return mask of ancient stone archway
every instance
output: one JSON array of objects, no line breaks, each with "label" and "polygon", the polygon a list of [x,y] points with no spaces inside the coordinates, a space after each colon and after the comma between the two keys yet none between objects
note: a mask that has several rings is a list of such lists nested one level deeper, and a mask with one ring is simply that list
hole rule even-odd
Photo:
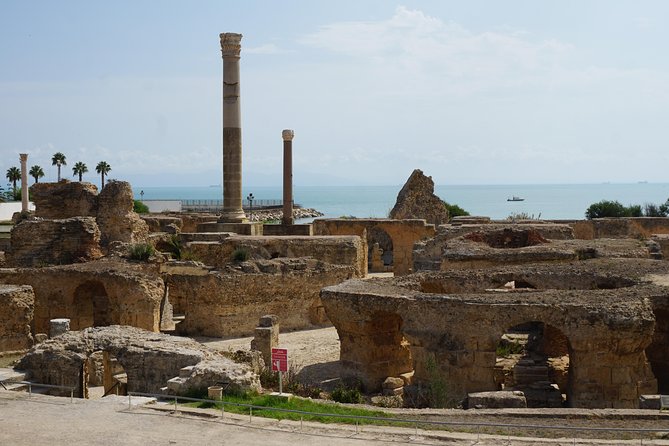
[{"label": "ancient stone archway", "polygon": [[495,381],[499,390],[520,390],[524,392],[528,407],[557,407],[568,406],[569,398],[572,393],[572,378],[569,372],[570,347],[569,340],[562,331],[548,324],[538,321],[533,321],[515,325],[509,328],[502,336],[496,351],[497,355],[495,369]]},{"label": "ancient stone archway", "polygon": [[105,288],[101,282],[97,281],[86,281],[77,287],[74,292],[73,305],[74,306],[72,314],[75,315],[72,322],[72,329],[77,330],[93,326],[106,326],[112,324],[111,308],[110,301]]},{"label": "ancient stone archway", "polygon": [[367,233],[368,255],[368,270],[371,272],[384,272],[388,270],[392,271],[393,263],[393,241],[391,236],[384,230],[380,227],[377,226],[370,229]]},{"label": "ancient stone archway", "polygon": [[662,394],[669,394],[669,350],[667,346],[669,343],[669,309],[654,309],[655,321],[655,328],[651,344],[647,347],[646,352],[647,357],[654,375],[657,380],[658,388],[658,392]]}]

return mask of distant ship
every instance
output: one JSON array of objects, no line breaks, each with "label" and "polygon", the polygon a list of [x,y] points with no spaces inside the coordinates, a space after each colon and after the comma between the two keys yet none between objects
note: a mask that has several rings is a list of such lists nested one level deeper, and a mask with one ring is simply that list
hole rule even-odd
[{"label": "distant ship", "polygon": [[526,199],[516,196],[511,197],[513,198],[509,198],[506,200],[510,202],[513,201],[523,201]]}]

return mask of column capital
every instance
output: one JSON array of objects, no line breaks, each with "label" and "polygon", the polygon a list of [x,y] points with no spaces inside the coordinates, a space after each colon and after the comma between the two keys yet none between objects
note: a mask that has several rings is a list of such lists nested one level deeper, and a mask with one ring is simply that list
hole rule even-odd
[{"label": "column capital", "polygon": [[282,137],[284,141],[292,141],[294,137],[294,131],[291,129],[284,129],[282,132]]},{"label": "column capital", "polygon": [[220,33],[220,41],[222,56],[224,59],[228,57],[240,57],[241,45],[242,34],[234,33]]},{"label": "column capital", "polygon": [[22,162],[26,162],[28,158],[28,154],[20,154],[20,161]]}]

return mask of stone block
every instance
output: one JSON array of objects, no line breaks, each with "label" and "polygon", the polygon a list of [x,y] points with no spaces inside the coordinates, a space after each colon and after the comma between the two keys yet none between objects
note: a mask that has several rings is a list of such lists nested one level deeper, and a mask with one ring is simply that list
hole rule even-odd
[{"label": "stone block", "polygon": [[383,390],[384,389],[395,389],[400,388],[404,386],[404,381],[402,378],[396,377],[387,377],[384,381],[382,385]]},{"label": "stone block", "polygon": [[654,410],[660,410],[661,406],[661,395],[657,394],[651,395],[639,395],[639,409]]},{"label": "stone block", "polygon": [[50,326],[49,337],[52,338],[59,336],[70,331],[70,319],[64,318],[59,318],[50,320]]},{"label": "stone block", "polygon": [[492,392],[485,392],[469,393],[467,396],[467,406],[469,409],[476,408],[488,408],[492,409],[503,408],[527,408],[527,402],[524,393],[520,391],[494,391]]}]

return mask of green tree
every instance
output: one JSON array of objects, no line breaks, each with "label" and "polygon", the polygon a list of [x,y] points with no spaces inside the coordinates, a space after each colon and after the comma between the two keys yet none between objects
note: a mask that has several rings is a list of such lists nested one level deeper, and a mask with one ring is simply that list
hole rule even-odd
[{"label": "green tree", "polygon": [[97,164],[96,168],[96,172],[101,175],[101,184],[103,190],[105,182],[105,177],[111,170],[111,166],[105,161],[101,161]]},{"label": "green tree", "polygon": [[441,200],[448,211],[449,220],[453,218],[453,217],[462,216],[468,216],[471,214],[456,204],[449,204],[448,202]]},{"label": "green tree", "polygon": [[632,216],[632,209],[626,207],[617,201],[603,200],[593,204],[586,210],[585,215],[587,219],[611,217],[628,217]]},{"label": "green tree", "polygon": [[35,181],[35,183],[38,183],[40,178],[44,177],[44,172],[41,166],[37,165],[35,165],[31,167],[29,171],[29,175],[33,177]]},{"label": "green tree", "polygon": [[63,165],[67,165],[66,160],[66,158],[64,154],[60,152],[56,152],[52,157],[52,165],[56,165],[58,170],[58,180],[60,183],[61,177],[61,166]]},{"label": "green tree", "polygon": [[85,163],[79,161],[79,162],[75,163],[74,167],[72,168],[73,174],[74,175],[78,175],[79,181],[80,183],[82,180],[82,176],[83,174],[88,172],[88,169]]},{"label": "green tree", "polygon": [[12,183],[14,196],[16,193],[17,188],[16,183],[21,180],[21,174],[20,170],[16,167],[12,167],[7,170],[6,174],[6,178]]}]

